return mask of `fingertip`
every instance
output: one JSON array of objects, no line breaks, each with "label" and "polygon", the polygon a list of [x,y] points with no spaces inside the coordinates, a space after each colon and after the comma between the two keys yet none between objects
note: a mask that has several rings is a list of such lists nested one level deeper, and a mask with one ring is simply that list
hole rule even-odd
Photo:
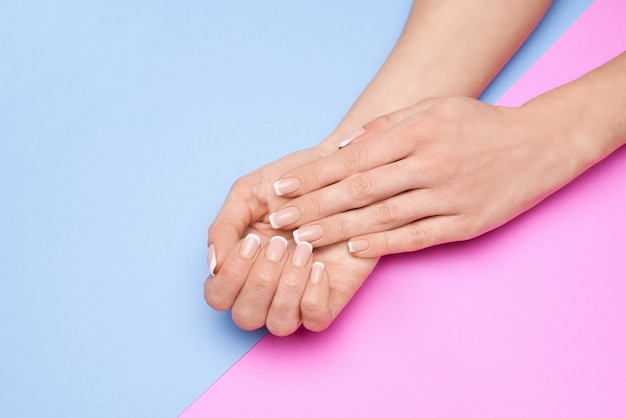
[{"label": "fingertip", "polygon": [[280,229],[280,225],[277,224],[275,218],[276,212],[274,212],[269,215],[269,222],[272,228],[275,229]]},{"label": "fingertip", "polygon": [[243,240],[241,245],[239,249],[239,254],[241,258],[248,260],[252,260],[255,256],[257,252],[261,245],[261,238],[257,235],[253,233],[249,233]]},{"label": "fingertip", "polygon": [[312,270],[310,276],[310,281],[312,285],[316,285],[320,283],[322,279],[324,272],[325,267],[324,263],[317,261],[315,262],[314,262],[312,266]]},{"label": "fingertip", "polygon": [[345,147],[362,135],[367,131],[362,127],[355,129],[347,133],[339,143],[338,145],[338,149],[341,149]]},{"label": "fingertip", "polygon": [[300,188],[301,184],[300,180],[294,177],[290,177],[282,179],[275,181],[273,185],[274,191],[277,196],[282,196],[294,193]]},{"label": "fingertip", "polygon": [[349,241],[348,242],[348,249],[351,254],[356,255],[359,253],[366,251],[370,248],[370,242],[369,240],[360,238],[361,239],[353,239]]}]

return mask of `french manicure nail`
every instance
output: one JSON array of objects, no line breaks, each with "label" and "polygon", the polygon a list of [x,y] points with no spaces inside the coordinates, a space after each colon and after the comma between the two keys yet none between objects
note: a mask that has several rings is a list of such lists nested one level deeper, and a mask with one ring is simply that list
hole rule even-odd
[{"label": "french manicure nail", "polygon": [[303,241],[313,242],[321,238],[324,234],[324,228],[320,225],[312,225],[308,226],[302,227],[293,232],[293,236],[296,243],[299,243]]},{"label": "french manicure nail", "polygon": [[366,250],[369,246],[369,241],[364,239],[356,239],[358,240],[353,240],[348,242],[348,248],[350,253],[360,252]]},{"label": "french manicure nail", "polygon": [[310,278],[312,284],[315,285],[319,283],[321,281],[323,274],[325,266],[322,262],[314,262],[313,264],[311,273]]},{"label": "french manicure nail", "polygon": [[207,259],[209,268],[209,274],[212,276],[216,275],[215,274],[215,270],[217,262],[216,260],[215,247],[212,243],[208,249]]},{"label": "french manicure nail", "polygon": [[367,131],[363,128],[358,128],[347,133],[344,137],[339,143],[338,145],[338,149],[342,149],[343,148],[349,144],[355,139]]},{"label": "french manicure nail", "polygon": [[245,238],[240,248],[240,256],[245,259],[249,260],[253,258],[257,251],[260,246],[261,242],[260,237],[255,234],[249,233]]},{"label": "french manicure nail", "polygon": [[300,186],[300,182],[299,179],[293,178],[286,178],[276,181],[274,184],[274,191],[277,196],[281,196],[292,193],[298,190]]},{"label": "french manicure nail", "polygon": [[271,261],[277,262],[281,260],[284,254],[288,244],[288,241],[284,237],[280,236],[275,236],[271,238],[266,250],[266,258]]},{"label": "french manicure nail", "polygon": [[311,244],[303,241],[297,245],[292,258],[292,262],[294,266],[299,267],[303,267],[307,264],[313,248]]},{"label": "french manicure nail", "polygon": [[282,209],[277,212],[270,214],[269,219],[271,226],[275,229],[279,229],[286,226],[291,224],[297,221],[300,216],[298,209],[294,207],[290,207],[288,208]]}]

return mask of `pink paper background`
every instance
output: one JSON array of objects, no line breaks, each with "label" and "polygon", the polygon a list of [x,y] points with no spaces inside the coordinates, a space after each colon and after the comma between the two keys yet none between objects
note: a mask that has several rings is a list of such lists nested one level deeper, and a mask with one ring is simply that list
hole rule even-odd
[{"label": "pink paper background", "polygon": [[[626,239],[626,150],[621,149],[545,202],[504,227],[475,240],[384,259],[349,306],[331,328],[320,335],[301,331],[288,338],[265,337],[189,408],[181,417],[222,416],[320,417],[324,416],[553,417],[617,417],[626,414],[626,261],[623,250]],[[626,3],[621,0],[597,0],[532,68],[498,103],[514,106],[546,90],[573,79],[622,52],[626,47]]]}]

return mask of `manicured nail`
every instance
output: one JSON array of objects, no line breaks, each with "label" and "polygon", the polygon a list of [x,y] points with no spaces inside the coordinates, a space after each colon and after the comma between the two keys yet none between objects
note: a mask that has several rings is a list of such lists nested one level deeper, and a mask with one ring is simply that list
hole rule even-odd
[{"label": "manicured nail", "polygon": [[290,207],[288,208],[282,209],[277,212],[270,214],[269,219],[271,226],[275,229],[279,229],[286,226],[291,224],[297,221],[300,216],[298,209],[294,207]]},{"label": "manicured nail", "polygon": [[348,242],[348,248],[350,253],[360,252],[366,250],[369,246],[369,241],[364,239],[356,239],[358,240],[353,240]]},{"label": "manicured nail", "polygon": [[315,285],[319,283],[321,281],[323,274],[325,266],[322,262],[314,262],[313,264],[311,273],[310,278],[312,284]]},{"label": "manicured nail", "polygon": [[303,267],[307,264],[313,248],[311,244],[307,242],[302,242],[297,245],[292,258],[292,263],[297,267]]},{"label": "manicured nail", "polygon": [[295,178],[287,178],[274,182],[274,191],[277,196],[281,196],[292,193],[298,190],[300,186],[300,181]]},{"label": "manicured nail", "polygon": [[216,260],[215,247],[212,243],[208,249],[207,259],[209,268],[209,274],[212,276],[216,275],[215,274],[215,270],[217,262]]},{"label": "manicured nail", "polygon": [[284,237],[280,236],[275,236],[271,238],[266,250],[266,258],[271,261],[277,262],[281,260],[287,248],[288,242]]},{"label": "manicured nail", "polygon": [[245,238],[240,248],[240,255],[242,258],[250,260],[254,257],[261,243],[260,237],[255,234],[249,233]]},{"label": "manicured nail", "polygon": [[358,128],[347,133],[342,140],[338,143],[338,148],[341,149],[348,145],[349,144],[355,139],[364,133],[365,133],[365,129],[363,128]]},{"label": "manicured nail", "polygon": [[304,241],[311,242],[315,241],[319,239],[323,236],[324,232],[324,228],[320,225],[312,225],[308,226],[302,227],[293,232],[293,236],[296,243],[297,244]]}]

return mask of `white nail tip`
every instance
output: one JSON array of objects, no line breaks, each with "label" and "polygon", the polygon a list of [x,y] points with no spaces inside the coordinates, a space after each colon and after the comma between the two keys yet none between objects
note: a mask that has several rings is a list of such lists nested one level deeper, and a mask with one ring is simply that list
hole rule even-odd
[{"label": "white nail tip", "polygon": [[297,247],[298,246],[304,245],[310,248],[309,249],[311,252],[313,249],[313,248],[312,244],[306,241],[299,241],[301,242],[297,243]]},{"label": "white nail tip", "polygon": [[288,240],[286,238],[276,235],[278,236],[273,236],[270,240],[270,242],[276,240],[281,240],[286,248],[288,244]]},{"label": "white nail tip", "polygon": [[311,280],[312,284],[317,284],[321,281],[325,267],[325,265],[321,262],[318,261],[313,263],[312,267]]},{"label": "white nail tip", "polygon": [[338,149],[341,149],[345,147],[351,143],[355,138],[349,138],[342,141],[338,144]]},{"label": "white nail tip", "polygon": [[261,240],[259,236],[253,233],[249,233],[246,237],[246,239],[250,238],[254,239],[257,243],[259,245],[261,244]]},{"label": "white nail tip", "polygon": [[279,181],[275,181],[273,185],[275,193],[278,196],[283,196],[283,193],[280,192],[279,187]]},{"label": "white nail tip", "polygon": [[298,230],[294,230],[293,233],[293,237],[296,244],[299,244],[305,241],[300,240],[299,236],[298,235]]},{"label": "white nail tip", "polygon": [[274,217],[275,213],[273,213],[269,215],[269,219],[270,225],[271,225],[273,229],[280,229],[279,225],[276,224],[274,220]]}]

